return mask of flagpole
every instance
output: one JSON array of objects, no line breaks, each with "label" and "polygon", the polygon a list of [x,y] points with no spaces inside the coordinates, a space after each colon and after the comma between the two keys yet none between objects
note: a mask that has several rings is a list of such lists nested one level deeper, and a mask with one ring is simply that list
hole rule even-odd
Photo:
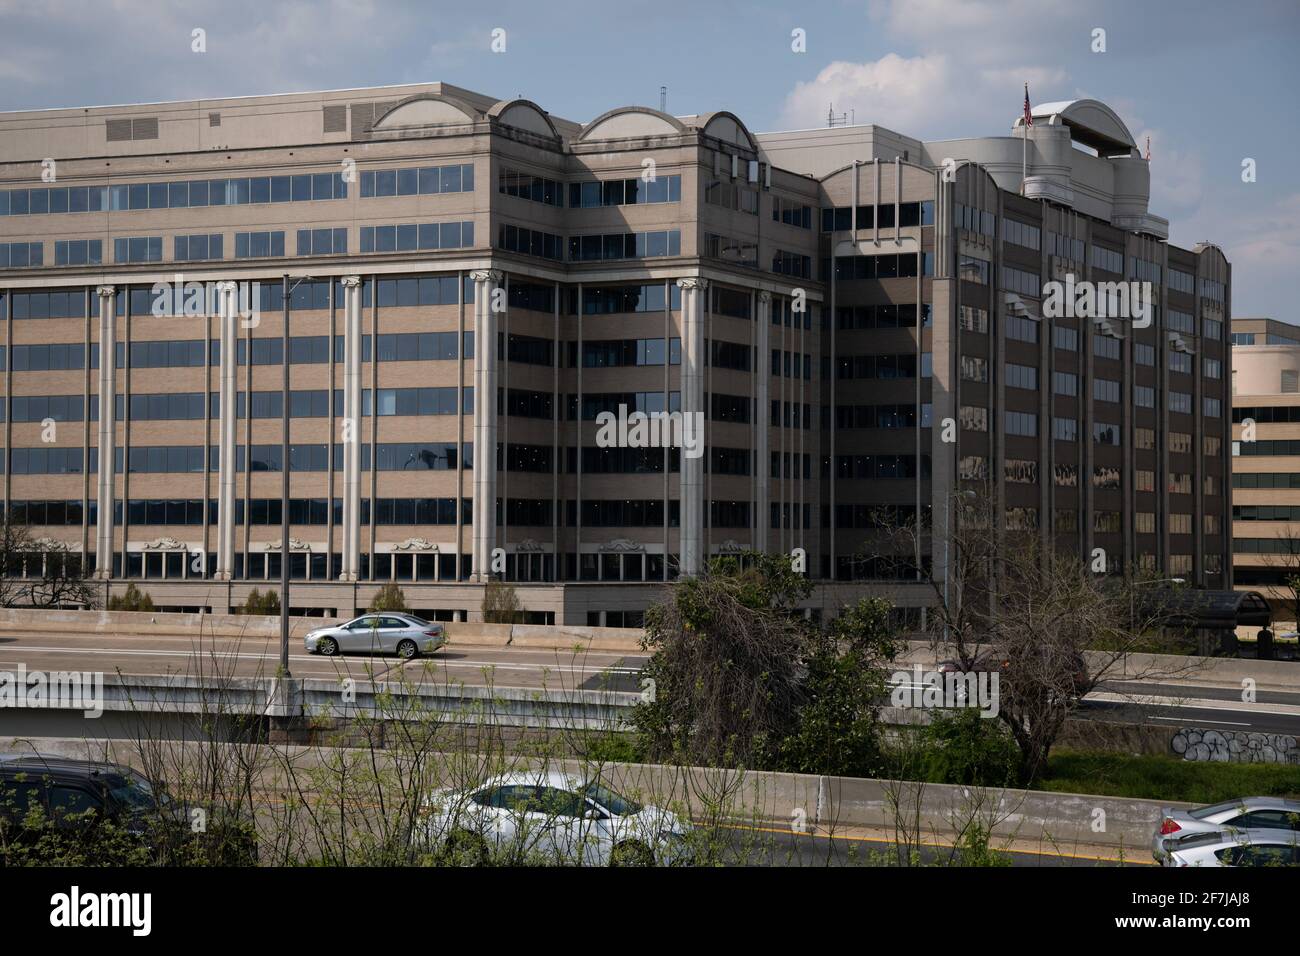
[{"label": "flagpole", "polygon": [[1027,83],[1025,86],[1025,102],[1026,104],[1025,115],[1022,119],[1022,182],[1020,192],[1021,196],[1025,195],[1025,181],[1027,178],[1027,136],[1029,115]]}]

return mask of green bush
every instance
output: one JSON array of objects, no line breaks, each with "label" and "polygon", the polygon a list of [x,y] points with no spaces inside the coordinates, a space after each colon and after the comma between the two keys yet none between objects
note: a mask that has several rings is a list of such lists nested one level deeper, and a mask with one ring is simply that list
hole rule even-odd
[{"label": "green bush", "polygon": [[1015,784],[1020,760],[1019,751],[1013,739],[1000,722],[980,717],[980,712],[972,707],[949,712],[937,712],[933,721],[921,731],[926,779],[935,783],[1001,787]]},{"label": "green bush", "polygon": [[140,591],[135,584],[131,582],[124,594],[111,596],[108,601],[106,607],[110,611],[125,611],[154,612],[156,608],[150,596],[145,592]]},{"label": "green bush", "polygon": [[1250,795],[1300,798],[1300,774],[1295,765],[1278,764],[1186,761],[1172,756],[1059,750],[1050,757],[1045,777],[1036,785],[1042,790],[1135,798],[1158,799],[1208,804]]}]

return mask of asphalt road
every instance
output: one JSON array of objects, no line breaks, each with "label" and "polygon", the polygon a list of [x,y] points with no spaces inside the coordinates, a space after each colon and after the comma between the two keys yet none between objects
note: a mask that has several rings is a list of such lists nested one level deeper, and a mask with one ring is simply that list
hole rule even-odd
[{"label": "asphalt road", "polygon": [[[289,664],[294,676],[302,678],[406,679],[415,682],[563,690],[583,689],[640,690],[636,674],[645,657],[630,658],[620,652],[557,650],[449,645],[431,656],[405,662],[393,656],[346,655],[329,658],[305,653],[299,640],[290,646]],[[14,671],[21,663],[30,671],[87,670],[138,675],[185,675],[218,674],[228,677],[272,677],[279,663],[279,639],[251,637],[217,638],[188,635],[67,635],[45,632],[4,631],[0,633],[0,671]]]},{"label": "asphalt road", "polygon": [[[376,679],[567,691],[577,689],[640,690],[638,672],[646,657],[611,651],[583,651],[458,645],[454,642],[428,658],[405,662],[390,656],[351,655],[329,658],[306,654],[297,640],[290,648],[290,668],[297,677]],[[187,634],[139,635],[65,634],[0,630],[0,671],[13,671],[22,663],[29,670],[88,670],[139,675],[204,674],[253,677],[274,675],[279,659],[278,639],[257,637],[217,638]],[[1259,690],[1253,703],[1242,702],[1240,689],[1193,682],[1117,682],[1104,683],[1080,705],[1079,718],[1107,721],[1163,723],[1300,735],[1300,690]]]},{"label": "asphalt road", "polygon": [[[893,841],[883,836],[848,832],[831,834],[796,833],[786,829],[746,827],[731,829],[731,844],[722,853],[723,861],[733,864],[774,867],[812,867],[879,866],[893,865]],[[1003,850],[995,847],[996,853],[1014,867],[1101,867],[1155,865],[1146,857],[1134,852],[1131,859],[1120,860],[1109,856],[1090,853],[1085,850],[1033,851],[1019,847]],[[959,865],[960,857],[951,845],[927,835],[917,848],[918,866]]]}]

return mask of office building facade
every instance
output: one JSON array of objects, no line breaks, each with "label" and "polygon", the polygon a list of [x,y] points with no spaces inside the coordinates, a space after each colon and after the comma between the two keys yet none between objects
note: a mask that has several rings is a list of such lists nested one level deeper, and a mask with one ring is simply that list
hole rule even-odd
[{"label": "office building facade", "polygon": [[[954,487],[988,487],[1007,529],[1030,529],[1087,557],[1103,550],[1110,574],[1139,568],[1226,587],[1229,264],[1216,246],[1171,247],[1165,222],[1146,210],[1150,172],[1119,117],[1094,100],[1050,105],[1009,137],[926,143],[872,125],[754,135],[730,112],[681,117],[629,106],[578,125],[522,99],[503,101],[440,84],[194,102],[0,114],[0,284],[5,320],[5,504],[11,517],[78,552],[108,593],[139,580],[161,606],[227,609],[290,566],[293,608],[348,613],[391,580],[417,610],[474,620],[490,576],[512,581],[531,620],[634,625],[668,579],[698,571],[711,556],[753,549],[793,554],[818,584],[813,606],[829,614],[851,595],[876,592],[920,609],[931,591],[880,551],[880,525],[916,519],[942,537]],[[1151,282],[1151,318],[1053,316],[1047,282]],[[699,447],[667,448],[631,436],[611,443],[602,416],[622,410],[702,422]],[[282,539],[281,478],[290,469],[289,538]],[[289,274],[288,395],[281,280]],[[921,573],[943,576],[942,561],[921,554]],[[288,463],[281,448],[284,403],[291,418]]]},{"label": "office building facade", "polygon": [[1241,318],[1232,321],[1233,485],[1232,519],[1234,580],[1238,588],[1258,591],[1266,597],[1280,622],[1295,622],[1294,594],[1285,581],[1300,574],[1300,328],[1268,318]]}]

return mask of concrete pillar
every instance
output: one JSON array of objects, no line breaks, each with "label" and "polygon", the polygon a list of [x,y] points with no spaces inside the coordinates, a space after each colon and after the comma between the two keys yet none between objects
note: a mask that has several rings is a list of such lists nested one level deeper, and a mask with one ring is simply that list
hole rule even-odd
[{"label": "concrete pillar", "polygon": [[755,449],[756,455],[756,491],[753,548],[759,552],[766,552],[768,545],[770,498],[770,455],[769,451],[770,413],[770,358],[771,292],[760,290],[757,294],[756,335],[756,407],[754,411],[756,427]]},{"label": "concrete pillar", "polygon": [[344,408],[339,437],[343,447],[343,501],[340,581],[357,581],[360,573],[360,446],[362,438],[362,385],[361,362],[363,345],[361,313],[362,303],[362,289],[360,276],[345,276],[341,281],[344,292],[345,347],[344,352]]},{"label": "concrete pillar", "polygon": [[487,270],[470,273],[475,285],[474,318],[475,340],[474,398],[475,404],[474,432],[472,581],[485,582],[491,579],[491,555],[496,536],[495,503],[497,482],[496,457],[498,427],[497,390],[497,313],[494,309],[494,296],[503,276],[500,271]]},{"label": "concrete pillar", "polygon": [[98,432],[97,514],[96,543],[97,566],[93,576],[97,579],[108,580],[112,572],[115,469],[115,287],[109,284],[97,287],[99,328],[98,337],[100,354],[98,388],[99,413]]},{"label": "concrete pillar", "polygon": [[[706,418],[704,402],[705,357],[705,325],[704,314],[707,280],[699,277],[677,279],[677,284],[682,290],[681,390],[683,415],[694,418],[697,425],[697,436],[703,450],[703,429],[698,427]],[[697,575],[703,570],[704,456],[688,457],[683,449],[680,459],[681,526],[680,571],[681,575]]]},{"label": "concrete pillar", "polygon": [[219,466],[217,558],[214,576],[216,580],[231,580],[234,570],[236,460],[237,393],[237,348],[238,344],[237,317],[239,312],[238,289],[236,282],[226,281],[218,284],[218,314],[220,345],[220,377],[218,418],[219,440]]}]

